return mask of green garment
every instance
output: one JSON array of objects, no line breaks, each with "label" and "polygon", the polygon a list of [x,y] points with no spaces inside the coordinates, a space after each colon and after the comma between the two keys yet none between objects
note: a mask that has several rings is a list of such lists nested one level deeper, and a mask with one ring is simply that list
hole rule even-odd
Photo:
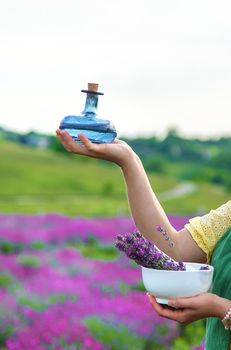
[{"label": "green garment", "polygon": [[[213,280],[212,293],[216,294],[227,299],[231,300],[231,227],[220,239],[217,243],[212,255],[211,263],[214,267],[214,273]],[[229,349],[230,341],[231,343],[230,331],[225,329],[220,319],[218,318],[208,318],[206,325],[206,343],[205,350],[225,350]]]}]

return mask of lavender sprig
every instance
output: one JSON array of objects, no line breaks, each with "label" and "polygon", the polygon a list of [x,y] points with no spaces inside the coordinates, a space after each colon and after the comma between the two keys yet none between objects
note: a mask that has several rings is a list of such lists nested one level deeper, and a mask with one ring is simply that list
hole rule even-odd
[{"label": "lavender sprig", "polygon": [[181,261],[177,262],[163,252],[156,246],[145,238],[139,231],[135,231],[132,233],[119,234],[116,241],[115,246],[121,251],[125,252],[128,257],[133,260],[139,265],[150,268],[164,270],[170,270],[181,271],[186,270],[185,264]]}]

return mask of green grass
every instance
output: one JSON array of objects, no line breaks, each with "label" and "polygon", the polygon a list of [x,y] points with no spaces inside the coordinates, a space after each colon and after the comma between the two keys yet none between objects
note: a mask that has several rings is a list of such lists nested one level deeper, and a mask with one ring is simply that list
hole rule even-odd
[{"label": "green grass", "polygon": [[129,349],[134,350],[139,350],[144,348],[144,344],[145,342],[144,338],[140,337],[134,333],[130,331],[127,327],[119,325],[113,325],[109,323],[104,322],[97,318],[96,317],[86,318],[85,323],[89,330],[92,335],[100,342],[109,346],[111,350],[118,350],[116,349],[127,350]]},{"label": "green grass", "polygon": [[117,249],[113,246],[111,245],[107,245],[100,243],[96,240],[95,241],[85,242],[79,242],[70,244],[70,246],[75,248],[84,256],[91,259],[105,261],[112,261],[117,259],[119,254],[118,253]]},{"label": "green grass", "polygon": [[[34,149],[1,140],[0,145],[0,177],[1,181],[0,194],[0,212],[11,213],[25,213],[32,214],[52,212],[61,213],[68,215],[87,216],[128,215],[129,211],[124,181],[120,169],[116,166],[107,162],[69,154],[61,154],[51,151]],[[197,192],[180,198],[162,201],[165,210],[169,213],[185,214],[208,210],[212,207],[216,207],[230,199],[230,194],[221,187],[210,184],[199,183]],[[166,174],[159,175],[150,173],[148,174],[152,187],[157,194],[172,188],[181,182],[178,178],[179,168],[176,170],[173,165]]]},{"label": "green grass", "polygon": [[212,209],[214,209],[230,200],[231,196],[231,193],[227,191],[224,187],[220,186],[216,186],[211,184],[199,183],[198,188],[195,192],[181,198],[174,199],[170,199],[166,201],[162,201],[162,204],[168,213],[177,214],[203,213],[206,213]]},{"label": "green grass", "polygon": [[[124,195],[124,183],[122,178],[120,169],[116,166],[107,162],[69,154],[65,155],[56,153],[48,150],[43,151],[5,142],[0,142],[1,176],[2,185],[0,189],[0,195],[40,195],[68,195],[76,193],[84,195],[88,194],[93,195],[112,195],[116,197]],[[158,188],[160,191],[173,186],[177,182],[173,179],[164,179],[160,176],[151,175],[152,182],[158,181]]]},{"label": "green grass", "polygon": [[45,196],[41,197],[35,195],[26,197],[25,200],[12,196],[6,201],[0,197],[0,212],[9,213],[31,214],[56,213],[60,213],[73,216],[99,216],[106,215],[104,216],[123,215],[127,215],[129,211],[125,196],[120,198],[114,198],[91,195],[82,195],[75,194],[67,196]]}]

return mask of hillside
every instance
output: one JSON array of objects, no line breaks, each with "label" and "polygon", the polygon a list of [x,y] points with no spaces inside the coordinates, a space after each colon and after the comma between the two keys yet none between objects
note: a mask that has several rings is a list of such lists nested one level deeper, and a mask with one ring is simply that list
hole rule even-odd
[{"label": "hillside", "polygon": [[[0,145],[0,172],[1,176],[0,199],[0,212],[29,213],[59,212],[70,215],[112,215],[129,213],[124,182],[120,170],[116,166],[100,161],[68,154],[63,154],[50,150],[41,150],[1,140]],[[162,193],[181,184],[173,171],[172,175],[149,173],[149,178],[152,185],[168,213],[187,214],[206,211],[221,204],[230,199],[230,194],[221,186],[199,183],[194,191],[178,198],[164,197]]]}]

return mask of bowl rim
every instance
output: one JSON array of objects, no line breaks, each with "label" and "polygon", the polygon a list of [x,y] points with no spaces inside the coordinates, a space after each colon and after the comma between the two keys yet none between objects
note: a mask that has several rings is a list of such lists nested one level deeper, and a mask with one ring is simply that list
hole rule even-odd
[{"label": "bowl rim", "polygon": [[215,268],[211,265],[204,263],[185,262],[184,262],[184,264],[188,265],[201,266],[209,266],[209,269],[207,270],[199,270],[201,269],[195,270],[172,270],[156,269],[145,267],[141,265],[141,268],[145,270],[154,271],[158,273],[164,272],[167,273],[179,272],[182,273],[198,273],[198,270],[201,273],[211,273],[214,269]]}]

